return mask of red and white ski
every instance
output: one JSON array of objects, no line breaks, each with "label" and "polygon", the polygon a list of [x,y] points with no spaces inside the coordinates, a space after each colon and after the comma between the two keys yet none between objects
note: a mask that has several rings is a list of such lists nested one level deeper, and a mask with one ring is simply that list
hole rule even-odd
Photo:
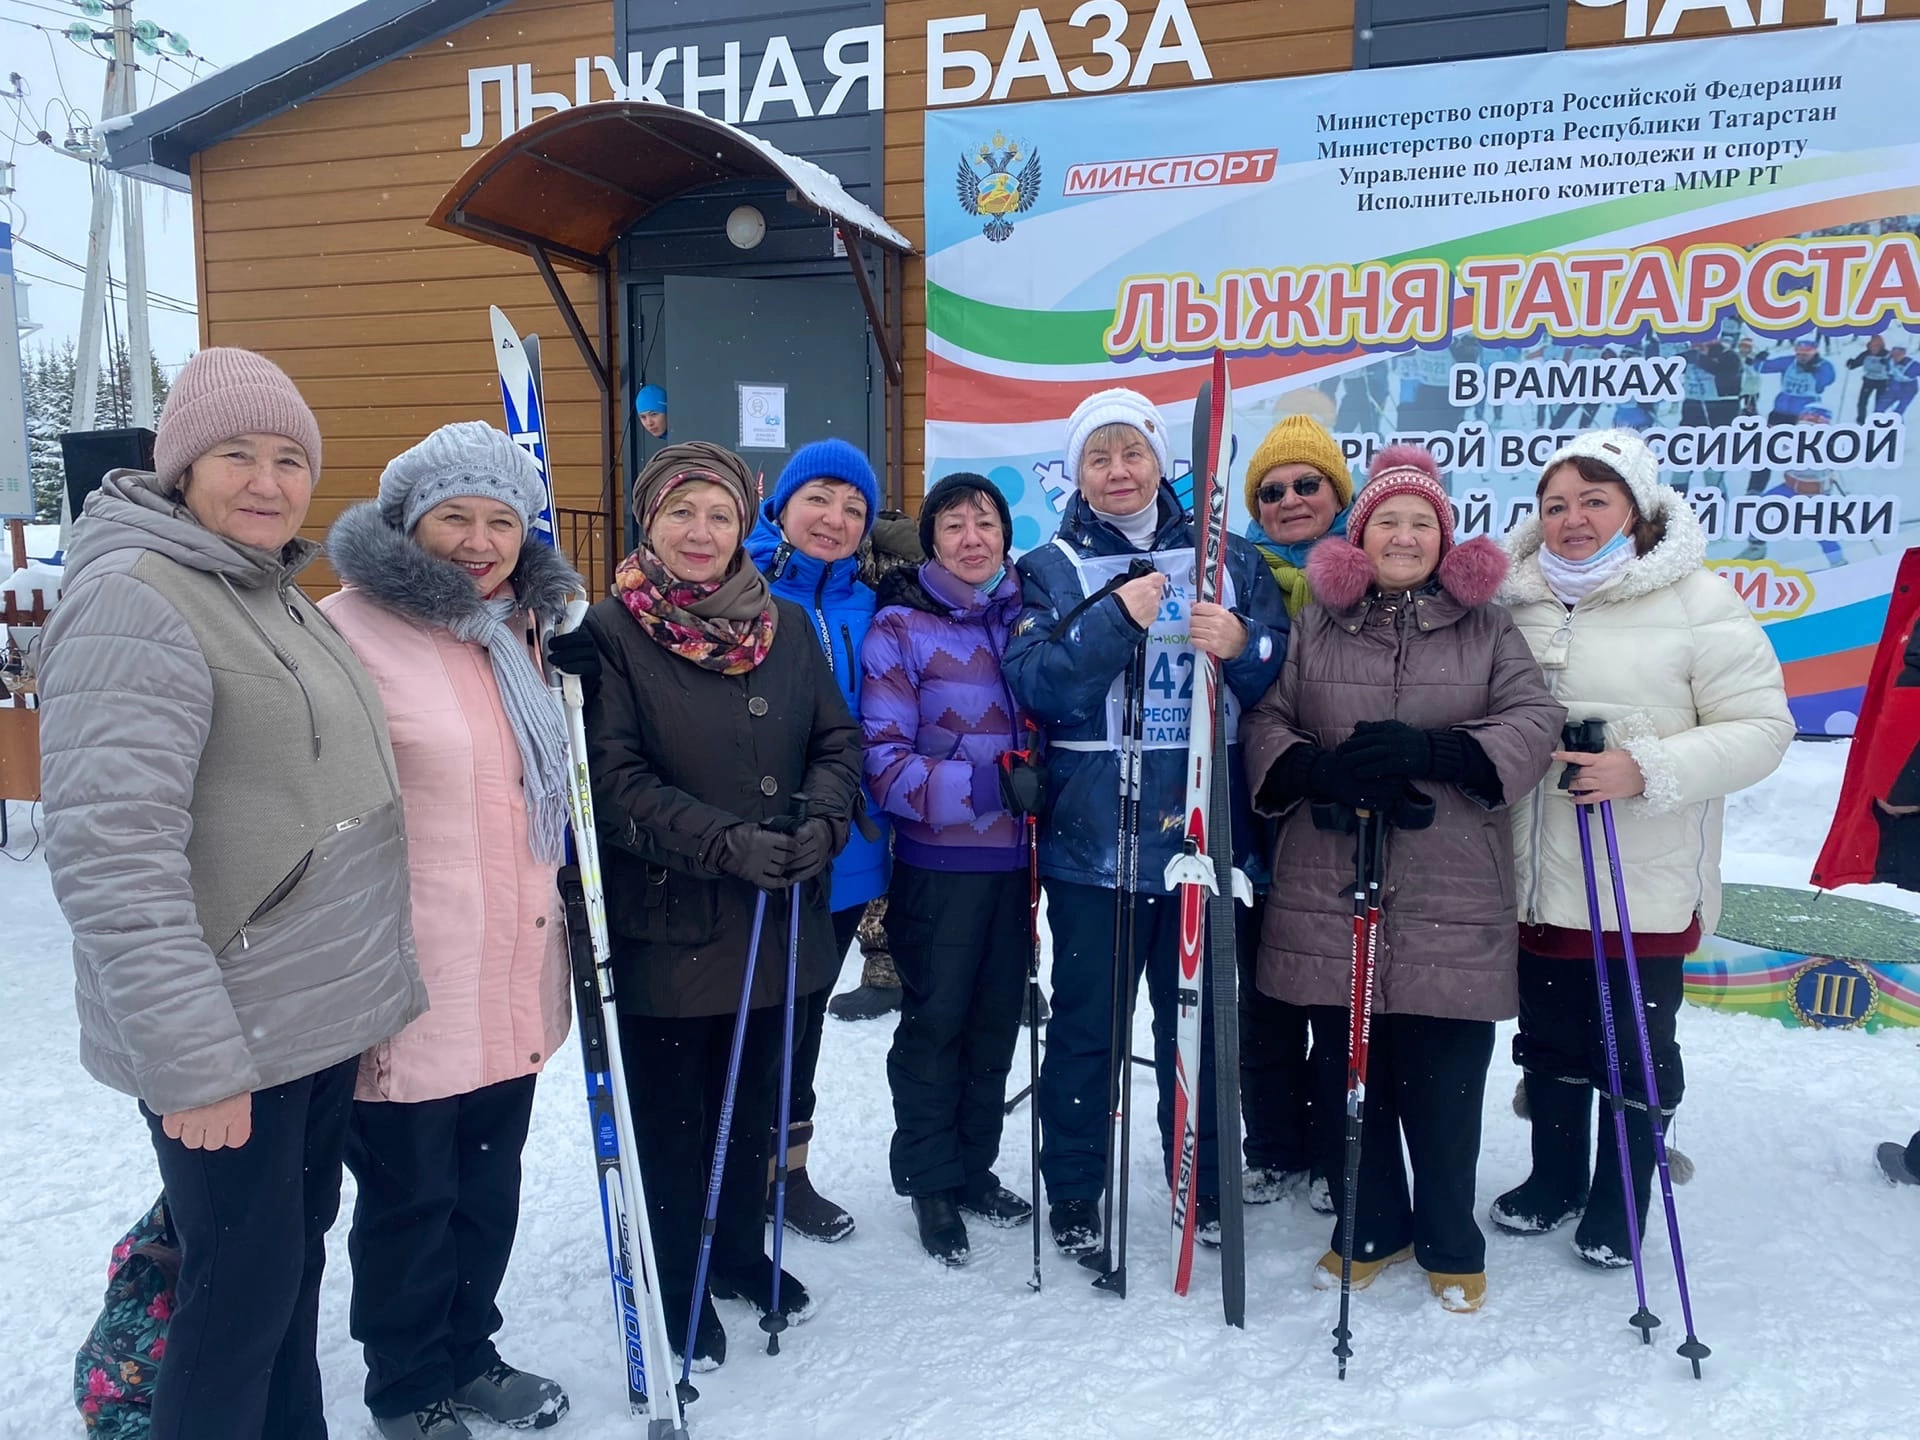
[{"label": "red and white ski", "polygon": [[[1246,878],[1232,868],[1229,816],[1215,813],[1215,765],[1224,765],[1222,694],[1219,660],[1196,650],[1184,813],[1187,823],[1182,850],[1168,863],[1164,883],[1180,897],[1180,950],[1178,971],[1174,1118],[1175,1151],[1172,1202],[1174,1291],[1185,1296],[1191,1283],[1196,1224],[1195,1185],[1198,1169],[1199,1101],[1206,925],[1209,908],[1227,915],[1226,963],[1232,965],[1231,902],[1210,908],[1208,899],[1220,896],[1220,880],[1230,874],[1229,887],[1237,892],[1246,888]],[[1228,492],[1226,482],[1232,451],[1230,390],[1223,353],[1215,352],[1211,378],[1202,385],[1195,407],[1193,431],[1193,527],[1195,538],[1194,598],[1197,603],[1219,603],[1225,587]],[[1221,1115],[1221,1170],[1229,1165],[1228,1135],[1234,1136],[1232,1161],[1237,1166],[1238,1106],[1231,1118]]]}]

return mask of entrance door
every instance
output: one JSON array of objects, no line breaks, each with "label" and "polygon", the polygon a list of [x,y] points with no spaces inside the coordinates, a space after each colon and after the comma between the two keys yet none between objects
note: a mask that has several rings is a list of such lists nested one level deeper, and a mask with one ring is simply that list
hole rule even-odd
[{"label": "entrance door", "polygon": [[762,478],[765,494],[795,449],[811,441],[831,437],[844,439],[881,463],[881,425],[873,399],[866,313],[852,280],[731,279],[665,276],[665,354],[672,440],[710,440],[737,451]]}]

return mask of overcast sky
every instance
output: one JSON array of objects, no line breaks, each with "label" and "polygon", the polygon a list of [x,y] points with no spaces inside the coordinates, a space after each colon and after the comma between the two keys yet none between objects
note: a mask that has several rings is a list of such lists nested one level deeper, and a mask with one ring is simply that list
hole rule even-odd
[{"label": "overcast sky", "polygon": [[[17,74],[27,98],[0,104],[5,152],[15,166],[12,195],[5,198],[15,235],[15,269],[28,288],[31,318],[44,328],[25,339],[28,344],[77,336],[82,272],[27,246],[26,241],[84,267],[91,201],[88,166],[59,151],[68,131],[67,107],[97,121],[106,73],[105,45],[89,49],[63,34],[70,24],[88,19],[79,0],[0,0],[0,75]],[[183,37],[199,57],[199,75],[240,62],[350,7],[354,0],[133,0],[135,20],[149,20]],[[195,297],[191,207],[186,194],[146,185],[146,247],[153,347],[158,358],[170,371],[197,347],[196,321],[160,303],[161,294],[191,305]],[[190,83],[195,59],[161,61],[139,56],[138,103],[143,107]],[[123,278],[123,243],[116,204],[112,264],[115,280]],[[36,143],[35,132],[44,128],[54,139],[51,147]],[[124,298],[116,297],[116,324],[125,325]],[[102,31],[110,24],[104,14],[89,22]]]}]

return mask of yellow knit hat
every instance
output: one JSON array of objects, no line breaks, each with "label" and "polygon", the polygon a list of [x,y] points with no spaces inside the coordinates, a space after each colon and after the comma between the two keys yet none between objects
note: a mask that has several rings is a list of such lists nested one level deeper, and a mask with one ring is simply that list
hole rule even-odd
[{"label": "yellow knit hat", "polygon": [[1295,414],[1282,419],[1271,429],[1250,458],[1245,475],[1245,494],[1249,514],[1256,517],[1259,513],[1257,493],[1262,479],[1275,466],[1296,462],[1309,464],[1331,481],[1338,497],[1340,510],[1352,503],[1353,487],[1351,471],[1338,442],[1326,427],[1308,415]]}]

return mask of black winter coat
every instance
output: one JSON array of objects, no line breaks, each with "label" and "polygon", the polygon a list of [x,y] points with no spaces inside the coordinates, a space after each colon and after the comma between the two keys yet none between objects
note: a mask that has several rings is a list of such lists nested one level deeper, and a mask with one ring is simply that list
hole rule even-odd
[{"label": "black winter coat", "polygon": [[[623,1012],[666,1018],[713,1016],[736,1011],[758,892],[752,885],[710,866],[719,834],[737,822],[761,823],[791,814],[794,794],[807,793],[814,815],[836,818],[836,848],[844,843],[861,769],[861,737],[803,611],[781,600],[773,645],[758,668],[736,677],[705,670],[655,644],[616,596],[596,603],[585,622],[603,658],[603,682],[585,717],[618,1003]],[[831,985],[839,969],[829,910],[828,873],[803,885],[797,993],[804,995]],[[786,897],[777,894],[768,904],[753,988],[753,1008],[773,1007],[783,1001],[788,927]]]}]

